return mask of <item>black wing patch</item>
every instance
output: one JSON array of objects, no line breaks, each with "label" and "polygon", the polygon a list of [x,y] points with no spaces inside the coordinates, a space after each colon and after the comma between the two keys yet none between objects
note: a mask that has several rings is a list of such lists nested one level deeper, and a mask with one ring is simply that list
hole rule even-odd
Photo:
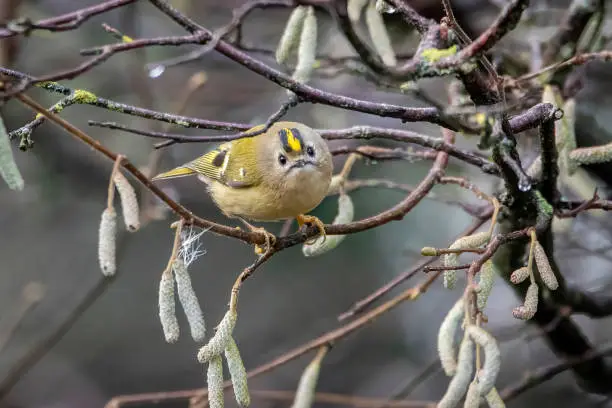
[{"label": "black wing patch", "polygon": [[216,167],[222,167],[224,163],[225,158],[227,154],[227,150],[219,150],[218,152],[212,160],[212,165]]}]

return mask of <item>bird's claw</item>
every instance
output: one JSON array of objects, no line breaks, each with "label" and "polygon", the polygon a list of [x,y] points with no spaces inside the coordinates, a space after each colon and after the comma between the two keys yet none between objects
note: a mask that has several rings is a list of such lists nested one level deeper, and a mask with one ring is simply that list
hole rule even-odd
[{"label": "bird's claw", "polygon": [[[323,238],[324,243],[326,239],[326,235],[325,228],[324,224],[318,217],[310,215],[300,215],[297,217],[297,221],[300,228],[307,223],[315,225],[319,230],[320,234]],[[305,242],[310,245],[316,241],[317,237],[315,237]]]},{"label": "bird's claw", "polygon": [[[251,232],[264,234],[265,240],[264,248],[260,244],[255,244],[254,252],[259,255],[261,255],[272,249],[272,248],[276,241],[276,236],[269,232],[265,228],[261,227],[256,227],[249,223],[244,219],[240,218],[240,219],[248,228]],[[239,227],[235,227],[239,229]]]},{"label": "bird's claw", "polygon": [[264,247],[258,244],[255,245],[254,253],[261,255],[272,249],[276,241],[275,235],[269,232],[263,227],[254,227],[253,232],[262,233],[265,237],[265,242]]}]

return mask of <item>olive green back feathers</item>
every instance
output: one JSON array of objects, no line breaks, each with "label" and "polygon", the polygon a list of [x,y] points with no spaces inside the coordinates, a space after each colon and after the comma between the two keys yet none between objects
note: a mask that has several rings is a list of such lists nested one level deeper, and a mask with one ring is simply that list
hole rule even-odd
[{"label": "olive green back feathers", "polygon": [[[259,135],[239,139],[224,143],[192,161],[171,170],[155,176],[153,180],[167,179],[195,175],[201,176],[206,182],[215,181],[233,188],[241,188],[253,186],[261,182],[261,149],[279,144],[288,155],[299,155],[303,153],[304,145],[304,139],[295,122],[278,122],[273,125],[265,132]],[[248,130],[254,132],[261,129],[264,125],[259,125]]]},{"label": "olive green back feathers", "polygon": [[255,163],[256,157],[254,138],[248,137],[225,143],[197,158],[190,162],[169,171],[160,174],[154,177],[153,180],[166,179],[186,176],[191,175],[200,175],[207,181],[216,181],[234,188],[240,188],[252,186],[260,182],[261,176]]}]

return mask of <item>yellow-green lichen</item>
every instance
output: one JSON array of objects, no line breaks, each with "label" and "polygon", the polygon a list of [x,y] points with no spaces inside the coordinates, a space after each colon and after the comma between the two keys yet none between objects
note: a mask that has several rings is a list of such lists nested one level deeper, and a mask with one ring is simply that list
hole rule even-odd
[{"label": "yellow-green lichen", "polygon": [[540,192],[536,190],[535,192],[537,203],[536,203],[538,208],[540,212],[549,217],[553,215],[554,210],[552,206],[543,196]]},{"label": "yellow-green lichen", "polygon": [[456,54],[458,49],[456,44],[450,47],[445,49],[430,48],[423,50],[421,54],[423,58],[424,58],[430,63],[435,63],[442,58],[449,57]]},{"label": "yellow-green lichen", "polygon": [[34,84],[36,87],[40,87],[42,88],[59,86],[60,85],[56,82],[52,81],[45,81]]},{"label": "yellow-green lichen", "polygon": [[77,103],[81,103],[85,104],[94,103],[97,101],[97,96],[94,94],[88,91],[80,89],[76,89],[73,94],[73,98]]},{"label": "yellow-green lichen", "polygon": [[108,101],[105,106],[109,110],[117,111],[121,112],[122,110],[122,109],[118,104]]},{"label": "yellow-green lichen", "polygon": [[175,123],[178,125],[185,127],[190,127],[191,125],[186,121],[181,120],[177,120]]}]

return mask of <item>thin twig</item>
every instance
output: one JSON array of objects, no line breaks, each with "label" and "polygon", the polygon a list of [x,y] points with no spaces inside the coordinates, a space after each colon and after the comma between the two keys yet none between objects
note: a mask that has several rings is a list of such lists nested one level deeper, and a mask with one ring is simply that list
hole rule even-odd
[{"label": "thin twig", "polygon": [[20,22],[16,22],[12,30],[10,26],[0,29],[0,38],[5,38],[28,33],[34,30],[63,31],[74,30],[90,18],[94,16],[126,5],[134,2],[137,0],[111,0],[89,7],[80,9],[76,11],[59,16],[38,21],[33,23],[27,20]]},{"label": "thin twig", "polygon": [[[431,257],[420,262],[408,270],[402,273],[392,280],[365,298],[357,302],[353,305],[345,312],[337,317],[339,321],[343,321],[363,311],[370,305],[386,294],[400,284],[414,276],[425,267],[439,259],[436,257]],[[486,214],[480,219],[476,221],[458,236],[460,237],[473,234],[477,230],[487,221],[488,215]]]},{"label": "thin twig", "polygon": [[522,380],[508,386],[501,391],[500,395],[504,401],[510,401],[526,391],[551,379],[557,375],[577,365],[604,357],[612,355],[612,345],[608,345],[594,350],[586,355],[576,358],[568,359],[562,362],[539,368],[527,373]]}]

